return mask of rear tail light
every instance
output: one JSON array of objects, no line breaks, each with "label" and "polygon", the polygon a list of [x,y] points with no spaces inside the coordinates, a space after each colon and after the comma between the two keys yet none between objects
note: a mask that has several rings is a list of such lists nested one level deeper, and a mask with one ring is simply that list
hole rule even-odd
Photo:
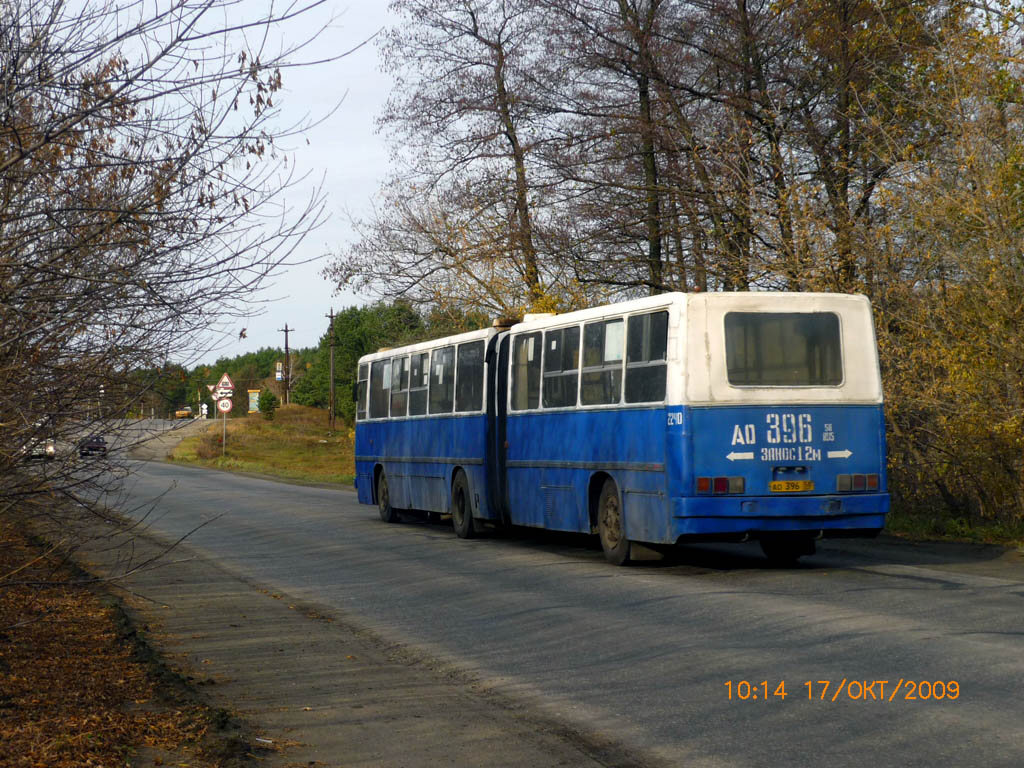
[{"label": "rear tail light", "polygon": [[698,494],[705,494],[712,493],[716,495],[737,494],[743,494],[745,491],[745,478],[741,477],[698,477],[696,480],[696,490]]},{"label": "rear tail light", "polygon": [[837,492],[852,492],[877,491],[879,488],[879,476],[876,472],[871,474],[841,474],[836,476],[836,488]]}]

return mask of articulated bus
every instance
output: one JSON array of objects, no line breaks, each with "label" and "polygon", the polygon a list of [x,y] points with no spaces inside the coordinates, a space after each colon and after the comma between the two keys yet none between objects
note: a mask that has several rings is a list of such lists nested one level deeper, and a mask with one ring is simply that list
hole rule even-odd
[{"label": "articulated bus", "polygon": [[768,293],[665,294],[558,315],[527,316],[524,321],[367,355],[359,360],[355,454],[359,501],[377,505],[382,519],[394,523],[406,509],[451,515],[456,534],[466,539],[495,524],[598,534],[607,560],[618,565],[629,561],[633,543],[655,547],[695,541],[759,541],[767,557],[789,564],[814,551],[818,537],[875,536],[883,527],[888,509],[882,391],[870,304],[863,295]]}]

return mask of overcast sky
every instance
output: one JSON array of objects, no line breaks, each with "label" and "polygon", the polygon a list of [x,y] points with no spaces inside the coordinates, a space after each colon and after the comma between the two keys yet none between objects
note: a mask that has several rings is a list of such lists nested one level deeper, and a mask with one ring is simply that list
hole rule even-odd
[{"label": "overcast sky", "polygon": [[[387,150],[381,137],[374,133],[374,123],[388,95],[391,80],[380,71],[377,46],[371,41],[340,60],[305,69],[288,70],[283,73],[282,123],[290,124],[308,113],[312,119],[321,116],[343,97],[340,107],[333,115],[306,133],[304,139],[291,139],[281,143],[299,175],[308,174],[308,183],[288,194],[289,205],[300,207],[315,185],[322,183],[326,201],[326,220],[323,226],[307,237],[300,246],[295,259],[315,259],[353,240],[348,217],[365,215],[387,171]],[[232,356],[265,347],[284,347],[284,334],[277,330],[286,325],[297,330],[289,335],[290,347],[315,347],[327,327],[327,311],[365,303],[369,299],[348,292],[333,296],[334,287],[319,275],[327,260],[289,267],[259,297],[272,302],[253,306],[261,315],[238,321],[227,343],[201,357],[200,362],[209,363],[222,356]],[[356,47],[389,23],[386,0],[332,0],[320,14],[303,22],[310,31],[334,16],[333,23],[301,57],[306,60],[330,57]],[[244,326],[247,338],[238,342],[237,336]],[[288,34],[302,32],[293,25]]]}]

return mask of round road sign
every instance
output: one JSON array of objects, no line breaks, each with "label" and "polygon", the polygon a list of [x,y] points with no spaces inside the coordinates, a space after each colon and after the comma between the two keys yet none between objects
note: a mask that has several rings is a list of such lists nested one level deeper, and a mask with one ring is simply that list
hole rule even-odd
[{"label": "round road sign", "polygon": [[232,400],[228,398],[224,398],[217,401],[217,407],[220,412],[225,413],[231,411],[232,407]]}]

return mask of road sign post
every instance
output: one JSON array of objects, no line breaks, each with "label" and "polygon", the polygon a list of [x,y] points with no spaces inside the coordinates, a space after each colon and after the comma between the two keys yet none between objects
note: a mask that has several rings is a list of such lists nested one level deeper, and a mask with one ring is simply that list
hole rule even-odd
[{"label": "road sign post", "polygon": [[222,458],[226,453],[226,426],[227,414],[232,408],[232,402],[230,398],[222,398],[217,401],[217,409],[223,414],[222,437]]},{"label": "road sign post", "polygon": [[215,399],[218,410],[221,412],[223,421],[222,426],[222,457],[226,455],[226,427],[227,413],[232,410],[232,402],[231,398],[234,391],[234,384],[229,374],[225,371],[215,386],[208,385],[211,391],[211,397]]}]

